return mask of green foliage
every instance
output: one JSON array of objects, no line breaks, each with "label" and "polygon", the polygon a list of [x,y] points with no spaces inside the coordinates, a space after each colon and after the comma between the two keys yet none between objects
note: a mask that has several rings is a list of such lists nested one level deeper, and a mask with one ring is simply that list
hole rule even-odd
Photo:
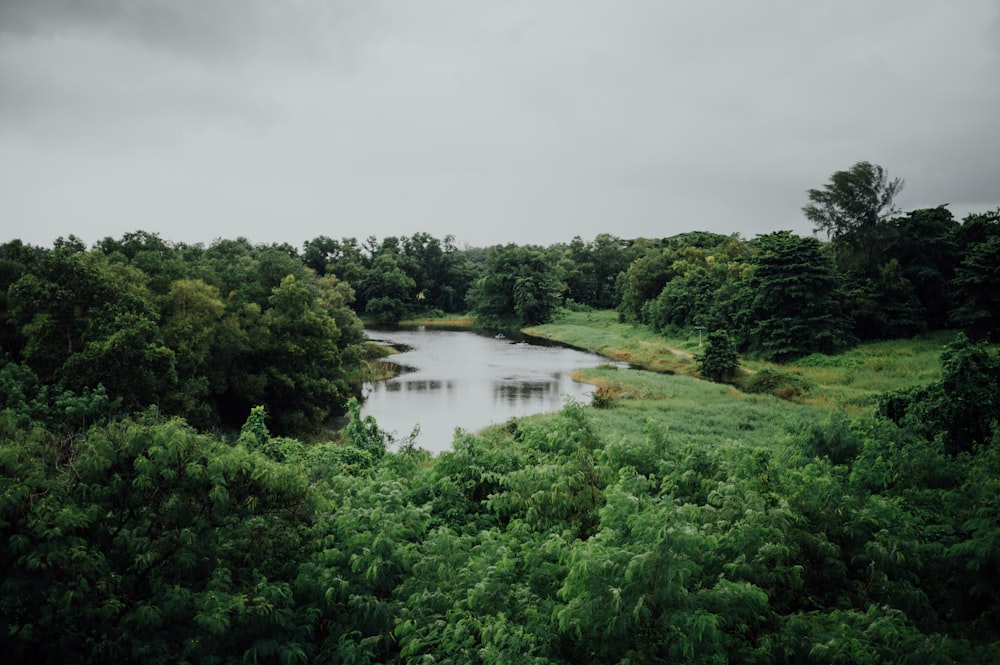
[{"label": "green foliage", "polygon": [[996,341],[1000,339],[1000,266],[1000,210],[967,220],[964,224],[980,228],[979,234],[986,237],[979,241],[971,243],[961,263],[956,269],[953,284],[957,292],[957,299],[960,305],[953,314],[955,322],[963,327],[972,335]]},{"label": "green foliage", "polygon": [[940,437],[949,453],[968,452],[989,442],[997,429],[997,415],[1000,411],[1000,355],[984,343],[972,343],[963,334],[943,351],[941,359],[942,369],[941,380],[928,386],[889,393],[879,403],[879,414],[930,439]]},{"label": "green foliage", "polygon": [[359,357],[355,349],[364,336],[360,322],[351,309],[352,289],[332,276],[320,278],[305,267],[293,248],[283,245],[255,246],[243,239],[218,241],[207,249],[167,243],[154,235],[140,232],[115,240],[107,237],[88,252],[78,240],[64,240],[55,249],[31,254],[16,246],[6,248],[0,275],[6,279],[2,324],[13,362],[29,369],[40,386],[35,392],[82,396],[104,394],[127,413],[154,404],[170,414],[183,416],[199,427],[238,426],[256,403],[268,406],[278,432],[314,430],[342,410],[349,390],[344,378]]},{"label": "green foliage", "polygon": [[695,358],[699,365],[699,371],[702,376],[717,381],[723,380],[736,376],[739,366],[739,359],[734,341],[724,330],[715,330],[708,334],[704,350]]},{"label": "green foliage", "polygon": [[[72,236],[46,252],[9,244],[0,248],[3,358],[0,371],[0,646],[10,662],[208,662],[767,663],[996,662],[1000,656],[1000,460],[996,350],[961,338],[943,355],[940,380],[923,359],[942,337],[861,347],[845,355],[829,355],[847,336],[830,299],[839,284],[819,244],[778,233],[747,244],[706,233],[627,243],[611,237],[557,247],[457,251],[426,236],[306,244],[306,262],[288,245],[255,246],[241,238],[204,247],[174,245],[142,232],[87,248]],[[393,453],[390,439],[348,396],[342,378],[364,335],[351,301],[374,265],[399,268],[413,303],[450,310],[476,274],[483,278],[476,302],[503,305],[502,316],[535,318],[560,297],[563,279],[574,301],[605,301],[617,265],[624,311],[665,328],[734,315],[737,334],[775,357],[803,341],[784,336],[783,326],[804,338],[801,366],[778,371],[749,360],[741,391],[685,376],[601,368],[584,371],[609,397],[600,411],[570,404],[556,416],[513,421],[479,434],[456,432],[452,451],[435,457],[405,444]],[[864,321],[908,333],[949,270],[891,233],[871,283],[854,280],[853,304],[874,303]],[[648,328],[616,324],[613,313],[580,311],[559,322],[583,348],[623,350],[623,360],[669,358],[671,370],[694,365],[669,349],[694,347],[689,338],[666,342]],[[839,384],[875,387],[929,384],[882,399],[883,418],[853,417],[777,400],[752,389],[804,401]],[[242,425],[236,441],[224,442],[150,409],[131,419],[110,420],[127,399],[129,408],[151,402],[204,424]],[[978,217],[953,234],[963,258],[986,256],[994,227]],[[336,441],[304,442],[271,434],[315,426],[344,408],[349,422]],[[952,234],[941,211],[911,219],[929,238]],[[964,265],[975,289],[988,286],[990,268],[977,259]],[[370,292],[359,307],[387,296]]]},{"label": "green foliage", "polygon": [[890,238],[885,249],[885,255],[898,261],[904,278],[910,283],[925,315],[926,325],[933,330],[943,329],[949,325],[950,313],[955,303],[951,285],[955,270],[960,261],[960,249],[957,241],[958,223],[944,205],[935,208],[912,211],[894,221]]},{"label": "green foliage", "polygon": [[5,655],[15,662],[91,662],[95,659],[162,662],[252,659],[280,653],[306,655],[309,617],[295,609],[291,584],[303,544],[297,526],[309,513],[306,487],[297,473],[279,468],[241,447],[230,448],[198,435],[176,420],[155,424],[128,422],[92,429],[68,461],[44,438],[4,441],[1,461],[3,488],[0,516],[4,544],[0,613],[3,617]]},{"label": "green foliage", "polygon": [[374,317],[377,322],[384,324],[399,322],[411,312],[416,300],[416,282],[400,268],[396,259],[388,254],[380,254],[376,259],[360,285],[362,295],[366,302],[365,309],[366,313]]},{"label": "green foliage", "polygon": [[558,278],[557,265],[541,248],[510,245],[491,248],[481,275],[472,285],[468,297],[474,319],[482,327],[503,328],[512,324],[519,327],[542,323],[552,318],[559,306],[563,285]]},{"label": "green foliage", "polygon": [[376,420],[371,416],[361,416],[361,407],[356,398],[350,397],[347,404],[348,424],[341,430],[340,434],[346,444],[366,453],[373,459],[377,461],[383,457],[388,446],[391,442],[391,436],[379,428]]},{"label": "green foliage", "polygon": [[863,438],[856,430],[851,420],[841,412],[834,412],[824,420],[819,422],[806,424],[799,433],[803,453],[810,458],[815,457],[828,459],[833,465],[841,465],[850,464],[862,450],[863,444]]},{"label": "green foliage", "polygon": [[121,400],[111,400],[102,384],[93,389],[87,388],[77,392],[54,385],[43,385],[29,367],[0,359],[0,412],[5,413],[17,427],[26,428],[33,424],[42,426],[53,431],[69,433],[85,430],[90,424],[110,418],[121,411]]},{"label": "green foliage", "polygon": [[821,251],[819,243],[815,238],[803,238],[784,231],[758,237],[758,250],[751,260],[753,270],[742,287],[742,306],[738,315],[739,327],[744,347],[761,353],[769,360],[786,361],[815,352],[829,352],[853,344],[853,339],[838,296],[838,285],[833,267]]},{"label": "green foliage", "polygon": [[616,305],[616,284],[618,275],[628,267],[628,256],[625,250],[628,243],[610,234],[599,234],[592,242],[584,243],[581,238],[575,237],[566,248],[561,264],[566,290],[567,305],[572,301],[582,306],[600,309],[610,309]]},{"label": "green foliage", "polygon": [[740,384],[741,389],[750,393],[757,393],[770,394],[780,398],[792,400],[804,396],[811,388],[809,382],[794,374],[773,368],[763,368],[743,378]]},{"label": "green foliage", "polygon": [[660,293],[671,279],[676,276],[672,266],[676,255],[673,251],[650,247],[645,254],[633,260],[621,277],[618,288],[620,296],[618,310],[625,320],[631,322],[643,322],[643,307]]},{"label": "green foliage", "polygon": [[[0,614],[7,629],[0,639],[11,662],[91,662],[96,659],[189,662],[281,661],[286,662],[705,662],[990,662],[997,654],[1000,446],[983,447],[977,455],[948,456],[942,446],[880,419],[847,420],[843,415],[781,431],[767,403],[723,404],[730,428],[699,437],[679,426],[692,417],[675,387],[671,409],[685,411],[680,421],[644,421],[639,434],[614,423],[637,420],[630,401],[600,413],[573,403],[551,418],[514,421],[480,435],[457,435],[453,451],[432,459],[419,451],[385,452],[376,422],[361,420],[355,404],[349,441],[306,444],[270,436],[263,407],[253,409],[235,445],[224,444],[150,411],[142,419],[95,428],[67,447],[44,432],[0,426]],[[772,427],[754,444],[740,437],[737,423]],[[719,386],[684,378],[702,391],[718,392]]]},{"label": "green foliage", "polygon": [[894,258],[880,268],[877,278],[857,282],[846,292],[846,300],[854,326],[855,335],[861,340],[878,339],[896,339],[914,336],[926,331],[925,314],[911,282],[903,275],[900,263]]},{"label": "green foliage", "polygon": [[893,216],[898,212],[893,200],[903,188],[904,182],[898,178],[890,180],[884,168],[862,160],[847,170],[835,172],[822,189],[809,189],[808,194],[810,203],[802,209],[807,219],[814,223],[816,231],[823,231],[832,239],[838,263],[842,270],[873,278],[882,262],[883,252]]}]

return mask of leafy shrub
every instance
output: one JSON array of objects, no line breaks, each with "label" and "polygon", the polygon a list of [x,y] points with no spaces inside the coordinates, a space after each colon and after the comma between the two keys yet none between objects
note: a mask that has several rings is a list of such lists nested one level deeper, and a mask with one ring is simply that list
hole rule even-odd
[{"label": "leafy shrub", "polygon": [[708,334],[704,352],[695,358],[699,365],[699,372],[706,378],[716,381],[720,381],[735,376],[739,367],[739,359],[734,341],[725,331],[717,330]]},{"label": "leafy shrub", "polygon": [[839,465],[848,464],[854,460],[861,451],[864,442],[859,433],[854,430],[851,420],[844,414],[840,412],[835,412],[822,422],[808,424],[800,434],[803,452],[809,457],[828,458],[832,464]]},{"label": "leafy shrub", "polygon": [[595,309],[589,305],[575,301],[571,298],[567,298],[562,306],[567,310],[573,312],[591,312]]},{"label": "leafy shrub", "polygon": [[618,396],[612,389],[606,386],[600,386],[594,393],[592,397],[591,405],[596,408],[611,408],[617,402]]},{"label": "leafy shrub", "polygon": [[764,368],[743,379],[741,386],[745,392],[761,394],[772,394],[782,399],[791,400],[801,397],[810,391],[811,386],[808,381],[792,374],[771,368]]},{"label": "leafy shrub", "polygon": [[942,376],[940,381],[924,387],[910,388],[885,394],[880,400],[878,414],[929,439],[941,436],[947,451],[954,454],[973,450],[976,446],[988,443],[997,427],[997,414],[1000,410],[1000,355],[984,343],[971,343],[965,335],[960,336],[942,352]]}]

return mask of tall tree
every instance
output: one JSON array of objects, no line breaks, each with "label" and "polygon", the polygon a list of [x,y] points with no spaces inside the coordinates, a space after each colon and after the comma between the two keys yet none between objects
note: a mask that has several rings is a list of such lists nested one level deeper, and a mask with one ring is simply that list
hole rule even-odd
[{"label": "tall tree", "polygon": [[556,311],[560,302],[560,296],[564,287],[557,274],[557,260],[540,247],[509,245],[491,248],[482,276],[472,285],[469,295],[474,317],[482,325],[502,327],[509,325],[530,325],[547,322]]},{"label": "tall tree", "polygon": [[838,281],[832,264],[822,251],[818,239],[795,236],[788,230],[757,237],[758,249],[752,260],[752,272],[743,283],[743,307],[738,313],[743,345],[749,349],[758,351],[771,360],[785,361],[815,352],[829,353],[855,342],[850,329],[850,322],[843,312]]},{"label": "tall tree", "polygon": [[728,333],[723,330],[714,330],[708,334],[706,344],[702,353],[695,357],[699,365],[699,371],[701,375],[714,381],[722,381],[736,375],[739,368],[739,359],[734,342]]},{"label": "tall tree", "polygon": [[669,281],[677,275],[672,266],[678,256],[674,250],[657,247],[651,247],[641,256],[632,261],[625,272],[621,273],[619,280],[620,298],[618,309],[623,319],[633,322],[643,322],[643,307],[649,301],[657,297]]},{"label": "tall tree", "polygon": [[269,344],[262,359],[266,375],[265,404],[275,417],[275,425],[281,432],[310,430],[321,426],[330,416],[345,407],[349,390],[343,378],[341,351],[339,344],[340,332],[333,317],[317,304],[317,295],[309,283],[288,274],[273,291],[269,301],[270,307],[262,317],[269,334]]},{"label": "tall tree", "polygon": [[397,322],[411,312],[416,299],[416,282],[400,267],[398,258],[389,253],[382,253],[375,258],[371,268],[360,283],[359,290],[365,302],[365,312],[373,317],[381,324]]},{"label": "tall tree", "polygon": [[886,169],[863,160],[845,171],[835,172],[823,189],[808,189],[810,203],[802,208],[803,213],[815,226],[815,230],[825,232],[832,241],[840,269],[866,277],[876,277],[882,260],[882,247],[891,226],[890,221],[899,212],[893,201],[905,184],[900,178],[890,180]]},{"label": "tall tree", "polygon": [[366,259],[356,238],[345,238],[340,241],[335,240],[325,236],[320,236],[304,244],[303,261],[319,275],[323,275],[329,272],[357,287],[363,277],[366,269]]},{"label": "tall tree", "polygon": [[[975,336],[1000,342],[1000,223],[994,227],[995,233],[981,242],[972,244],[957,270],[953,282],[960,304],[953,314],[954,321]],[[995,215],[1000,221],[1000,209]]]},{"label": "tall tree", "polygon": [[949,314],[954,302],[950,282],[961,259],[956,238],[959,225],[945,205],[912,211],[894,221],[894,226],[884,253],[891,260],[896,258],[901,269],[901,276],[910,282],[923,310],[927,325],[932,329],[946,328],[949,324]]}]

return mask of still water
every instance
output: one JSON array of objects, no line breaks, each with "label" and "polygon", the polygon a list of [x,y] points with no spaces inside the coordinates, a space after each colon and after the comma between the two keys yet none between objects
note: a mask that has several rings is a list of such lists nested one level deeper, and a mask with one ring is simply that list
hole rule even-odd
[{"label": "still water", "polygon": [[402,348],[403,352],[386,359],[400,366],[402,372],[397,378],[365,384],[362,414],[374,416],[382,429],[394,434],[397,439],[407,437],[417,424],[421,428],[414,445],[435,453],[451,449],[455,428],[473,432],[495,423],[502,423],[510,418],[560,410],[565,394],[582,403],[589,403],[595,387],[575,381],[568,375],[572,370],[596,366],[606,361],[596,355],[566,348],[528,344],[478,335],[470,332],[417,329],[396,331],[367,331],[370,339]]}]

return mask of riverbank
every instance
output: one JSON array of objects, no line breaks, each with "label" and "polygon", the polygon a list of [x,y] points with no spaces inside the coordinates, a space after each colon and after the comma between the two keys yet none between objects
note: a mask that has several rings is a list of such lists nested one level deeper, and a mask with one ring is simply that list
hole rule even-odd
[{"label": "riverbank", "polygon": [[[869,413],[873,410],[880,395],[886,392],[933,382],[940,377],[940,354],[955,335],[949,332],[940,332],[909,339],[865,343],[837,356],[815,354],[788,364],[779,364],[748,358],[741,358],[740,374],[729,385],[710,384],[737,398],[763,394],[776,397],[787,403],[835,408],[853,414]],[[603,375],[592,370],[577,372],[575,379],[597,385],[601,388],[599,398],[616,402],[663,391],[649,388],[659,377],[681,376],[700,381],[695,357],[701,348],[697,331],[686,337],[665,337],[645,326],[622,323],[613,309],[587,312],[564,312],[552,323],[524,328],[521,332],[526,336],[594,353],[636,369],[649,371],[653,376],[640,379],[642,385],[629,385],[637,377],[625,372],[615,375]],[[399,323],[402,328],[422,327],[445,330],[474,330],[472,319],[467,314],[409,319]],[[370,370],[385,369],[385,363],[375,362]]]},{"label": "riverbank", "polygon": [[[832,407],[856,414],[873,411],[879,395],[886,392],[930,383],[940,378],[940,354],[955,335],[950,332],[939,332],[908,339],[865,343],[837,356],[814,354],[790,364],[778,364],[753,359],[741,358],[741,374],[729,385],[718,387],[738,395],[766,393],[802,405]],[[551,323],[524,329],[525,334],[597,353],[607,358],[658,374],[698,377],[698,368],[694,356],[700,351],[697,333],[685,338],[665,338],[648,327],[621,323],[615,311],[588,312],[567,312]],[[621,385],[627,373],[623,373],[613,388],[627,395],[637,390]],[[580,380],[590,380],[598,384],[601,377],[588,372],[579,374]]]},{"label": "riverbank", "polygon": [[615,310],[585,312],[568,312],[552,323],[522,329],[524,334],[560,343],[601,355],[636,368],[663,374],[697,375],[697,365],[693,357],[698,348],[680,340],[668,341],[647,327],[621,323]]},{"label": "riverbank", "polygon": [[399,327],[404,328],[409,328],[422,327],[434,329],[451,330],[473,330],[474,326],[473,322],[470,316],[466,314],[451,314],[435,317],[418,317],[411,319],[407,319],[399,322]]},{"label": "riverbank", "polygon": [[390,363],[383,362],[384,358],[397,354],[397,350],[389,346],[368,341],[363,344],[363,351],[356,372],[349,379],[349,383],[358,386],[367,382],[383,380],[392,378],[396,373],[396,367]]}]

